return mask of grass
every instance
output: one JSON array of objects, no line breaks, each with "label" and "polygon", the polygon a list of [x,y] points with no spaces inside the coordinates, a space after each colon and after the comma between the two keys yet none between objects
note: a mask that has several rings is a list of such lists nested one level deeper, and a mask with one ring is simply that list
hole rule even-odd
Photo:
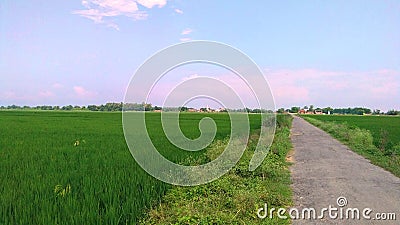
[{"label": "grass", "polygon": [[[168,192],[161,202],[149,212],[147,217],[140,222],[143,224],[289,224],[290,220],[281,220],[276,217],[262,219],[258,218],[256,213],[258,208],[263,207],[266,202],[268,206],[277,208],[282,207],[288,208],[292,205],[290,183],[290,175],[288,169],[288,162],[286,162],[286,155],[291,148],[291,144],[289,136],[292,117],[288,115],[278,115],[277,120],[278,125],[273,144],[270,152],[262,164],[253,172],[248,171],[248,165],[253,153],[259,135],[256,131],[252,134],[250,142],[247,149],[239,162],[233,169],[219,179],[208,184],[192,187],[175,187]],[[216,141],[211,148],[207,149],[206,155],[210,159],[216,158],[224,149],[226,145],[227,139]]]},{"label": "grass", "polygon": [[399,127],[400,117],[367,116],[326,116],[308,115],[302,118],[326,131],[339,140],[350,147],[354,151],[370,160],[373,163],[391,172],[400,178],[400,143],[398,140],[400,133]]},{"label": "grass", "polygon": [[[172,186],[153,178],[145,172],[138,166],[128,150],[123,133],[121,121],[121,113],[24,111],[0,111],[0,224],[136,224],[145,212],[162,202],[162,198]],[[218,127],[215,144],[229,136],[230,126],[227,114],[188,114],[182,113],[180,121],[180,125],[184,133],[191,137],[199,137],[198,121],[205,116],[209,116],[213,118]],[[161,153],[166,157],[177,162],[184,161],[189,156],[184,153],[168,142],[161,129],[160,113],[148,113],[146,122],[151,138],[155,141],[155,145],[161,147]],[[206,149],[191,155],[196,161],[207,160]],[[251,130],[257,130],[260,126],[256,115],[251,115]]]},{"label": "grass", "polygon": [[[312,115],[312,119],[313,118],[323,121],[335,122],[342,123],[346,123],[347,125],[354,126],[364,129],[366,129],[370,131],[374,139],[374,144],[379,148],[383,147],[387,149],[392,147],[400,143],[400,116],[367,116],[345,115],[333,115],[329,116],[323,115]],[[385,143],[385,145],[381,147],[381,143]]]}]

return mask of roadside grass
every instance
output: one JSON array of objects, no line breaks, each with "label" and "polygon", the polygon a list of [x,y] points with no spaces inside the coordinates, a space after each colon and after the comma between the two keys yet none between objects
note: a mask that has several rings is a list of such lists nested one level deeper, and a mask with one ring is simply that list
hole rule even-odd
[{"label": "roadside grass", "polygon": [[[290,219],[283,220],[274,215],[272,219],[269,218],[261,219],[257,217],[257,209],[262,208],[266,202],[269,208],[273,207],[277,208],[282,207],[287,208],[292,205],[290,183],[290,174],[288,168],[289,164],[286,160],[286,155],[291,148],[291,144],[289,136],[292,117],[288,115],[277,115],[277,128],[273,144],[270,149],[270,152],[262,164],[253,172],[248,171],[248,165],[257,143],[259,133],[253,132],[246,150],[237,165],[226,174],[220,178],[208,184],[191,187],[185,187],[175,186],[167,192],[160,203],[153,208],[141,222],[143,224],[290,224]],[[216,142],[207,150],[206,154],[209,159],[215,158],[223,151],[226,146],[228,139],[223,139]]]},{"label": "roadside grass", "polygon": [[337,139],[351,148],[352,150],[370,160],[374,164],[379,166],[391,172],[396,176],[400,177],[400,145],[393,146],[392,148],[379,148],[373,143],[376,143],[372,134],[369,130],[360,128],[356,126],[345,123],[332,122],[328,121],[322,121],[318,119],[314,118],[310,116],[302,116],[305,120],[327,132]]},{"label": "roadside grass", "polygon": [[350,126],[354,126],[358,127],[362,129],[366,129],[370,131],[373,137],[373,144],[381,150],[389,151],[395,148],[400,148],[400,116],[382,116],[384,115],[377,116],[373,115],[369,116],[369,115],[364,116],[356,115],[304,115],[305,117],[309,117],[323,121],[342,123],[344,123]]}]

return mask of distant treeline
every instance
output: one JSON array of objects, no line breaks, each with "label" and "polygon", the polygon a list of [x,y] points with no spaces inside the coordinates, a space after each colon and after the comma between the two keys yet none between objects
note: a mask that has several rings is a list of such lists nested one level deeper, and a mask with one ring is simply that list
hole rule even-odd
[{"label": "distant treeline", "polygon": [[[7,106],[0,106],[0,110],[46,110],[79,111],[79,110],[84,111],[123,111],[161,111],[159,110],[168,111],[173,111],[192,112],[193,108],[183,107],[164,107],[154,106],[149,103],[124,103],[108,103],[100,105],[94,105],[80,106],[76,105],[58,106],[51,106],[47,105],[39,106],[19,106],[15,105]],[[273,112],[272,110],[258,109],[242,108],[244,109],[222,109],[217,112],[225,112],[229,111],[234,112],[248,112],[250,113]],[[196,112],[215,112],[215,110],[208,108],[201,108]]]},{"label": "distant treeline", "polygon": [[300,107],[292,107],[288,109],[281,108],[276,111],[279,113],[288,112],[293,113],[297,113],[301,110],[310,111],[319,111],[325,114],[338,114],[363,115],[367,114],[378,115],[400,115],[400,111],[392,110],[390,110],[386,113],[378,109],[370,110],[372,109],[362,107],[346,108],[334,108],[330,107],[320,108],[318,107],[316,108],[312,105],[308,106]]},{"label": "distant treeline", "polygon": [[[0,110],[59,110],[70,111],[72,110],[101,111],[161,111],[159,110],[168,111],[187,111],[192,112],[194,108],[182,107],[164,107],[154,106],[149,103],[121,103],[108,103],[99,105],[95,105],[79,106],[78,105],[56,106],[45,105],[39,106],[19,106],[15,105],[7,106],[0,106]],[[373,110],[366,108],[362,107],[348,108],[334,108],[330,107],[320,108],[316,108],[312,105],[308,106],[300,107],[292,107],[288,109],[281,108],[276,111],[279,113],[289,112],[292,113],[297,113],[301,110],[312,111],[321,111],[325,114],[347,114],[362,115],[366,114],[379,115],[400,115],[400,111],[394,110],[390,110],[386,113],[378,109]],[[218,112],[247,112],[251,113],[272,112],[272,110],[243,108],[244,109],[226,109],[218,110]],[[216,111],[208,108],[199,108],[198,112],[214,112]]]},{"label": "distant treeline", "polygon": [[125,103],[125,104],[121,102],[122,103],[109,103],[98,105],[94,105],[80,106],[76,105],[56,106],[45,105],[39,106],[19,106],[15,105],[7,106],[0,106],[0,109],[4,109],[2,110],[9,109],[14,110],[18,109],[23,110],[62,110],[67,111],[76,110],[99,111],[122,111],[123,107],[125,110],[138,111],[150,111],[154,110],[161,109],[161,107],[155,106],[154,107],[150,104],[144,103]]}]

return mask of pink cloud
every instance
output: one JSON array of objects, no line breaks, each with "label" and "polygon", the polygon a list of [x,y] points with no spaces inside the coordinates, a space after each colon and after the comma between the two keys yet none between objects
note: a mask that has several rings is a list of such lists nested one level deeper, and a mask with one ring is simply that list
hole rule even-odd
[{"label": "pink cloud", "polygon": [[19,102],[36,102],[40,101],[44,99],[53,98],[57,96],[52,92],[47,90],[48,91],[41,91],[37,93],[29,94],[19,94],[13,91],[7,91],[0,95],[0,98],[8,101]]},{"label": "pink cloud", "polygon": [[174,11],[178,14],[183,14],[184,12],[183,11],[179,9],[175,9]]},{"label": "pink cloud", "polygon": [[142,20],[148,17],[147,11],[139,10],[138,4],[143,6],[149,9],[157,6],[160,8],[167,4],[167,0],[84,0],[80,3],[87,9],[79,10],[75,10],[71,13],[90,19],[96,23],[101,23],[106,25],[107,27],[111,27],[119,31],[119,26],[112,21],[107,19],[118,16],[123,16],[131,18],[135,20]]},{"label": "pink cloud", "polygon": [[17,98],[17,96],[15,92],[11,91],[5,91],[4,93],[3,91],[2,98],[9,100],[7,99],[13,99]]},{"label": "pink cloud", "polygon": [[300,105],[313,104],[338,104],[351,106],[362,105],[371,105],[378,104],[382,105],[387,104],[393,104],[393,96],[399,95],[400,83],[400,71],[391,70],[385,69],[373,71],[355,71],[351,72],[337,71],[325,71],[314,69],[308,69],[290,70],[284,69],[282,70],[266,70],[265,74],[268,79],[275,97],[277,105],[283,105],[288,106],[294,104]]},{"label": "pink cloud", "polygon": [[55,89],[60,89],[64,87],[62,84],[58,83],[55,83],[51,86]]},{"label": "pink cloud", "polygon": [[181,35],[187,35],[193,32],[193,29],[189,28],[184,29],[181,33]]},{"label": "pink cloud", "polygon": [[399,84],[397,83],[385,83],[379,86],[371,87],[371,92],[375,95],[373,95],[374,97],[379,96],[392,96],[396,94],[400,88]]},{"label": "pink cloud", "polygon": [[[382,110],[387,110],[393,108],[399,108],[398,99],[400,99],[400,71],[386,69],[370,71],[330,71],[314,69],[285,69],[271,70],[265,70],[265,76],[268,81],[275,100],[276,108],[285,107],[311,105],[322,107],[328,106],[339,107],[352,107],[359,106],[371,108],[378,108]],[[149,101],[155,104],[161,105],[162,101],[177,84],[183,81],[189,81],[198,77],[207,76],[213,77],[230,86],[246,103],[253,107],[254,103],[250,87],[234,74],[222,69],[203,69],[199,70],[193,69],[186,69],[182,67],[175,70],[160,80],[151,93]],[[207,92],[210,86],[204,85],[197,83],[193,88]],[[220,93],[217,97],[226,97],[227,93]]]},{"label": "pink cloud", "polygon": [[190,28],[187,28],[185,29],[181,32],[181,35],[185,36],[187,36],[185,37],[180,38],[180,42],[181,41],[183,42],[192,40],[191,38],[187,37],[188,36],[187,35],[191,34],[194,30]]},{"label": "pink cloud", "polygon": [[5,100],[14,102],[23,101],[34,101],[39,99],[40,94],[33,95],[27,94],[20,94],[14,91],[4,91],[0,97]]},{"label": "pink cloud", "polygon": [[272,91],[274,97],[275,103],[277,106],[282,105],[297,105],[299,101],[300,102],[308,101],[310,100],[309,91],[307,88],[303,87],[297,87],[293,85],[284,85],[277,88],[276,87],[276,86],[271,87],[271,91]]},{"label": "pink cloud", "polygon": [[158,6],[160,8],[166,5],[167,4],[167,0],[136,0],[137,2],[138,3],[148,8],[153,8],[151,7]]},{"label": "pink cloud", "polygon": [[75,93],[78,97],[91,98],[96,96],[96,93],[89,91],[88,91],[84,88],[80,86],[74,86],[73,89]]},{"label": "pink cloud", "polygon": [[180,41],[184,42],[192,40],[191,38],[180,38]]},{"label": "pink cloud", "polygon": [[39,93],[39,97],[45,98],[54,97],[55,97],[55,94],[53,92],[49,91],[40,91]]}]

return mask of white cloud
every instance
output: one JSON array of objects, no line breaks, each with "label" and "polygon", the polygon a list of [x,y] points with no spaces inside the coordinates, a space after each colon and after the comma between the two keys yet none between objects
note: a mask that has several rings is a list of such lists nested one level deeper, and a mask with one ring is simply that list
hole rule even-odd
[{"label": "white cloud", "polygon": [[194,31],[190,28],[188,28],[184,29],[181,33],[181,35],[187,35],[193,32]]},{"label": "white cloud", "polygon": [[63,85],[59,83],[55,83],[51,86],[55,89],[59,89],[63,88]]},{"label": "white cloud", "polygon": [[166,5],[167,1],[168,0],[136,0],[137,2],[138,3],[148,8],[151,8],[157,5],[160,8]]},{"label": "white cloud", "polygon": [[120,29],[118,25],[114,23],[109,23],[108,22],[107,27],[115,28],[113,29],[120,31]]},{"label": "white cloud", "polygon": [[335,107],[345,107],[362,106],[386,110],[396,105],[395,100],[400,94],[400,71],[390,70],[385,69],[373,71],[324,71],[316,69],[300,69],[296,70],[267,70],[265,74],[269,82],[275,98],[278,107],[296,105],[300,106],[312,104],[320,106],[332,105]]},{"label": "white cloud", "polygon": [[15,92],[11,91],[5,91],[7,92],[3,92],[2,97],[3,98],[8,100],[9,99],[13,99],[17,98],[17,96]]},{"label": "white cloud", "polygon": [[180,38],[180,41],[184,42],[189,41],[192,39],[190,38]]},{"label": "white cloud", "polygon": [[97,94],[96,93],[89,91],[84,88],[80,86],[74,86],[73,89],[75,93],[78,97],[93,97]]},{"label": "white cloud", "polygon": [[175,9],[174,11],[178,14],[183,14],[184,12],[180,9]]},{"label": "white cloud", "polygon": [[114,22],[109,19],[118,16],[123,16],[131,18],[135,20],[142,20],[148,17],[147,11],[139,10],[138,4],[147,8],[152,8],[157,5],[160,8],[166,5],[167,0],[82,0],[81,4],[87,9],[81,10],[76,10],[71,13],[82,16],[92,20],[96,23],[106,24],[109,27],[119,30],[118,25]]},{"label": "white cloud", "polygon": [[39,93],[39,97],[46,98],[53,97],[56,95],[52,92],[47,90],[45,91],[40,91]]}]

